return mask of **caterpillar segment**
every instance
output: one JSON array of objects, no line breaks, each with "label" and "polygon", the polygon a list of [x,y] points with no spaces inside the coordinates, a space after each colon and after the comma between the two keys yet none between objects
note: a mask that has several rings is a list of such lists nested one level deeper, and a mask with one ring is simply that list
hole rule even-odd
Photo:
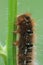
[{"label": "caterpillar segment", "polygon": [[17,58],[16,56],[17,61],[17,65],[34,65],[33,59],[34,57],[34,44],[33,43],[34,39],[33,41],[34,37],[34,31],[33,27],[34,29],[34,24],[30,15],[28,14],[24,14],[17,17],[17,31],[13,33],[16,33],[17,35],[17,40],[15,45],[18,45],[16,46],[17,52]]}]

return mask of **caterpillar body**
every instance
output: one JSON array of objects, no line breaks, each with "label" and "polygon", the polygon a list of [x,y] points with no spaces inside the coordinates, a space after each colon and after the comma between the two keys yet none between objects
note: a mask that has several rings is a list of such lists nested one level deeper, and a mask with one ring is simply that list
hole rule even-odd
[{"label": "caterpillar body", "polygon": [[17,24],[18,30],[16,32],[18,35],[19,33],[18,38],[19,38],[16,43],[16,44],[18,48],[18,52],[17,50],[18,53],[17,58],[18,56],[17,61],[17,65],[33,65],[33,61],[34,51],[33,52],[34,47],[32,46],[34,46],[33,42],[34,34],[34,29],[33,31],[34,24],[32,20],[30,15],[28,14],[24,14],[17,17]]}]

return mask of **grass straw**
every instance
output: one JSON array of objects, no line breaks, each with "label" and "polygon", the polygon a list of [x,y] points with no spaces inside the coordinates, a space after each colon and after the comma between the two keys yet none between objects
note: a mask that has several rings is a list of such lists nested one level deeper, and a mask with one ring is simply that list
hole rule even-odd
[{"label": "grass straw", "polygon": [[16,19],[17,7],[17,0],[8,0],[9,4],[7,5],[9,6],[8,9],[9,7],[8,12],[8,38],[7,42],[8,40],[7,45],[7,65],[15,65],[15,54],[14,56],[15,52],[14,54],[15,48],[13,45],[13,34],[14,26],[14,22]]}]

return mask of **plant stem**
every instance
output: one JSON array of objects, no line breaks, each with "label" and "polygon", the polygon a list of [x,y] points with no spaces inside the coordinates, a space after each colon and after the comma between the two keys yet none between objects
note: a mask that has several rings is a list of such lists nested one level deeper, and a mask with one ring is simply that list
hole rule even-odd
[{"label": "plant stem", "polygon": [[13,46],[13,35],[14,25],[14,21],[16,18],[17,6],[16,8],[17,4],[17,0],[9,0],[9,5],[8,18],[8,38],[7,42],[8,40],[7,45],[7,65],[14,65],[14,52],[12,51],[16,51],[15,50]]}]

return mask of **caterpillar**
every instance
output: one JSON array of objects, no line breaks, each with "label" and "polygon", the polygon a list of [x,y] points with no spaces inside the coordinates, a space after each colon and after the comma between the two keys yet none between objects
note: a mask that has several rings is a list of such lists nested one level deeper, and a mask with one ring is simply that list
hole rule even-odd
[{"label": "caterpillar", "polygon": [[17,35],[17,40],[15,44],[16,44],[18,49],[17,52],[17,65],[34,65],[33,61],[34,53],[34,43],[33,45],[34,37],[34,28],[33,30],[34,26],[34,23],[30,15],[31,14],[24,14],[17,17],[17,23],[16,21],[17,25],[17,31],[14,32],[17,33],[18,37]]}]

